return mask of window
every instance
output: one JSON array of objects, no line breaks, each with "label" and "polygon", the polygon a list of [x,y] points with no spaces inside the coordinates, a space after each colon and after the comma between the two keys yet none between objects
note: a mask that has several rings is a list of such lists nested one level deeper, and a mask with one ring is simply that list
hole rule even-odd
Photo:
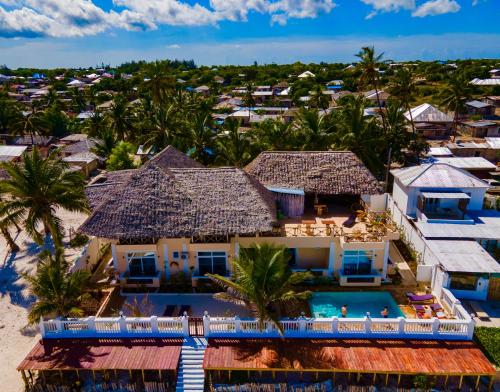
[{"label": "window", "polygon": [[290,254],[289,265],[291,267],[295,267],[297,264],[297,249],[295,248],[289,248],[289,256]]},{"label": "window", "polygon": [[132,252],[127,254],[128,267],[130,276],[140,276],[149,277],[156,276],[157,272],[156,267],[156,254],[153,252]]},{"label": "window", "polygon": [[203,276],[208,273],[221,275],[223,276],[227,275],[226,260],[226,252],[216,252],[204,251],[202,252],[198,252],[197,256],[198,262],[198,275]]},{"label": "window", "polygon": [[477,276],[469,275],[451,275],[450,284],[450,289],[461,290],[468,290],[475,291],[477,286],[477,283],[479,278]]},{"label": "window", "polygon": [[343,258],[343,275],[367,275],[371,274],[372,268],[372,263],[374,256],[374,251],[352,250],[345,250]]}]

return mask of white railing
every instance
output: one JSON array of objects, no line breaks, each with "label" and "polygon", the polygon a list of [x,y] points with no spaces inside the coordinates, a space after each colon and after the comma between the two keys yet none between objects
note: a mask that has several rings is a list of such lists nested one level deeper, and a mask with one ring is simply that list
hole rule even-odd
[{"label": "white railing", "polygon": [[[282,333],[274,323],[267,321],[261,324],[257,319],[241,319],[237,317],[227,318],[212,318],[206,313],[203,319],[205,337],[215,338],[276,338],[280,337],[297,338],[378,338],[470,340],[473,334],[475,322],[471,319],[406,319],[402,317],[396,318],[372,318],[368,317],[360,318],[310,318],[300,317],[296,319],[284,319],[280,321]],[[99,338],[162,337],[174,337],[189,336],[189,317],[185,316],[178,318],[161,318],[153,316],[144,318],[122,317],[69,319],[41,320],[40,330],[43,338],[61,338],[88,337]]]},{"label": "white railing", "polygon": [[459,300],[453,295],[451,291],[445,288],[442,288],[439,298],[439,302],[444,305],[454,318],[461,320],[471,320],[471,316],[463,306]]},{"label": "white railing", "polygon": [[137,318],[135,317],[113,317],[97,318],[92,316],[78,319],[66,319],[40,320],[40,330],[43,338],[71,338],[75,337],[106,338],[114,337],[118,338],[129,337],[180,337],[189,335],[188,322],[188,317],[184,316],[179,318],[166,318],[154,316]]}]

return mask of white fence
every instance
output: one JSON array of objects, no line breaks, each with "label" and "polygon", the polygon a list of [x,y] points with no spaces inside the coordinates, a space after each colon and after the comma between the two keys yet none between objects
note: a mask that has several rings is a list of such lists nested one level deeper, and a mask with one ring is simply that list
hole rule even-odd
[{"label": "white fence", "polygon": [[[223,318],[212,318],[206,313],[203,318],[204,336],[211,338],[277,338],[281,337],[292,338],[387,338],[410,339],[471,340],[474,329],[474,322],[471,318],[466,319],[442,320],[436,318],[428,319],[382,318],[310,318],[300,317],[296,319],[285,319],[280,321],[281,332],[274,323],[266,321],[261,325],[257,319]],[[174,337],[189,336],[189,317],[185,316],[178,318],[161,318],[153,316],[145,318],[122,317],[108,318],[100,318],[90,317],[81,319],[55,320],[41,321],[41,332],[43,338],[60,338],[91,337],[95,338],[154,337]]]}]

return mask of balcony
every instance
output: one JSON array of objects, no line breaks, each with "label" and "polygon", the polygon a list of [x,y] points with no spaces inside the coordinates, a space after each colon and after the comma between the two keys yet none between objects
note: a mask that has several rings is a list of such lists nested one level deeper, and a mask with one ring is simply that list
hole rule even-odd
[{"label": "balcony", "polygon": [[379,271],[373,270],[366,274],[347,274],[340,271],[338,272],[339,278],[339,282],[341,286],[381,286],[382,275]]}]

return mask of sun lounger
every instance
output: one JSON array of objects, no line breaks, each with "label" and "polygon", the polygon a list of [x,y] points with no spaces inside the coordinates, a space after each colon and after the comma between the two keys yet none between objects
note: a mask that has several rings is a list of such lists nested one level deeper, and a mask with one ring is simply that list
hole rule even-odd
[{"label": "sun lounger", "polygon": [[174,313],[177,307],[176,305],[167,305],[163,314],[162,317],[173,317],[174,315]]},{"label": "sun lounger", "polygon": [[416,313],[425,313],[425,309],[424,305],[422,305],[414,304],[416,305],[412,305],[412,306]]},{"label": "sun lounger", "polygon": [[356,215],[355,213],[351,213],[351,214],[346,221],[345,221],[341,224],[345,227],[350,228],[354,226],[356,222]]},{"label": "sun lounger", "polygon": [[477,318],[478,317],[480,319],[489,319],[489,316],[483,309],[480,305],[480,304],[474,301],[469,301],[469,303]]},{"label": "sun lounger", "polygon": [[189,305],[182,305],[180,308],[179,312],[179,316],[183,316],[185,312],[188,316],[191,314],[191,306]]},{"label": "sun lounger", "polygon": [[431,294],[417,295],[413,293],[408,293],[406,294],[408,299],[410,303],[416,302],[427,303],[434,300],[434,296]]},{"label": "sun lounger", "polygon": [[438,303],[432,303],[434,304],[430,304],[430,308],[434,311],[436,312],[441,311],[443,310],[442,306]]}]

